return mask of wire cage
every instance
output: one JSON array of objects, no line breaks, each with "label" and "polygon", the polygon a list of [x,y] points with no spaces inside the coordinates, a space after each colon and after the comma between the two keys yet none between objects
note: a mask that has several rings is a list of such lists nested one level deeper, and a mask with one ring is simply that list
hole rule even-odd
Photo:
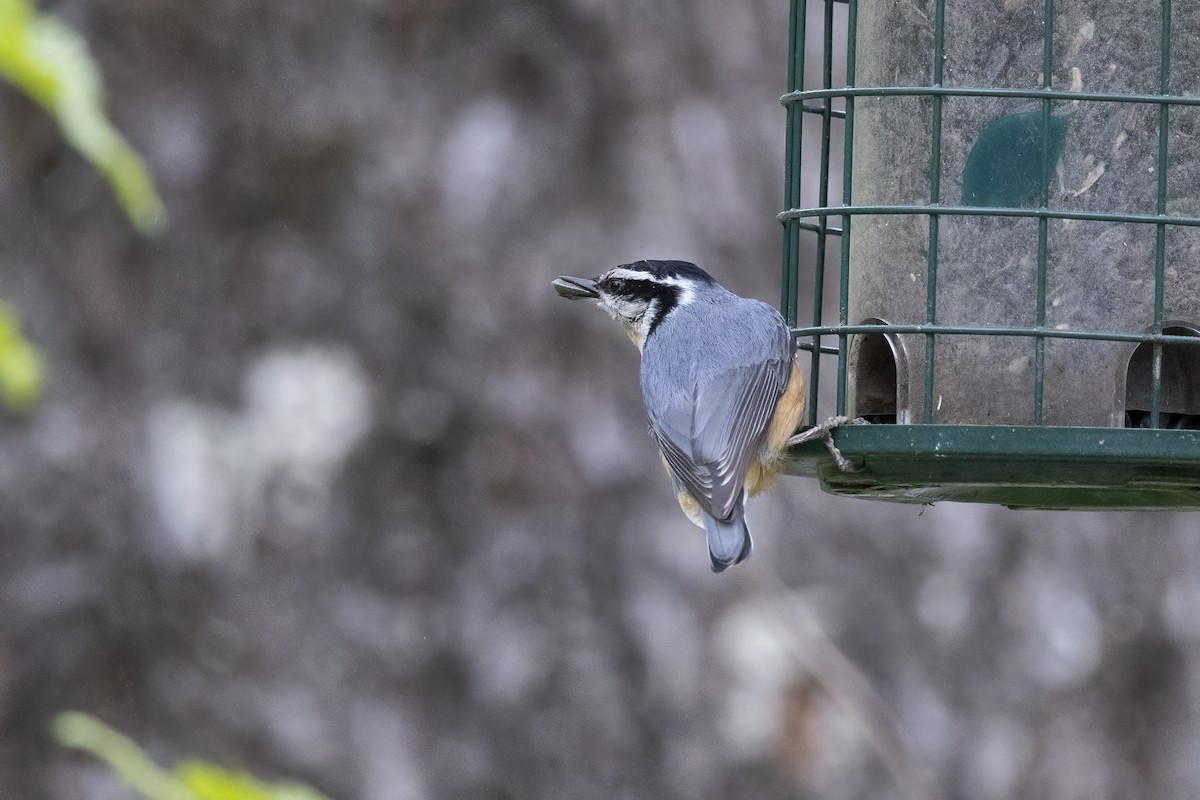
[{"label": "wire cage", "polygon": [[[1109,0],[917,0],[862,3],[852,0],[792,0],[787,110],[782,310],[809,360],[809,425],[835,414],[862,417],[873,424],[838,428],[833,440],[856,469],[839,471],[819,441],[793,448],[789,471],[817,477],[829,492],[909,502],[961,500],[1040,508],[1200,508],[1200,26],[1200,11],[1166,1],[1132,4]],[[811,325],[800,326],[801,255],[814,252]],[[819,89],[805,68],[810,17],[822,21]],[[836,406],[822,407],[823,362],[836,362]],[[800,178],[814,158],[820,169],[815,194]],[[836,294],[836,322],[825,316]],[[833,83],[844,63],[845,85]]]}]

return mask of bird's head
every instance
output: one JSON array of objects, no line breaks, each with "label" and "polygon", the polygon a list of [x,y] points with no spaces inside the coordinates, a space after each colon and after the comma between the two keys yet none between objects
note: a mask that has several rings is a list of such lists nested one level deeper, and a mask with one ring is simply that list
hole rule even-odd
[{"label": "bird's head", "polygon": [[705,292],[717,286],[711,276],[692,263],[680,261],[655,261],[645,260],[616,267],[594,279],[560,276],[552,284],[560,295],[569,299],[594,299],[614,319],[620,323],[634,343],[641,349],[647,339],[670,313],[693,302]]}]

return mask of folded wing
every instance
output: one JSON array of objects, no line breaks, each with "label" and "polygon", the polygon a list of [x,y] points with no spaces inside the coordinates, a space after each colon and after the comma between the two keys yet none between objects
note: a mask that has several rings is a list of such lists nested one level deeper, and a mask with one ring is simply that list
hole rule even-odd
[{"label": "folded wing", "polygon": [[728,519],[734,511],[750,466],[758,456],[770,417],[790,375],[790,358],[772,358],[703,376],[687,391],[680,392],[648,409],[651,430],[673,473],[695,498],[704,510],[719,520]]}]

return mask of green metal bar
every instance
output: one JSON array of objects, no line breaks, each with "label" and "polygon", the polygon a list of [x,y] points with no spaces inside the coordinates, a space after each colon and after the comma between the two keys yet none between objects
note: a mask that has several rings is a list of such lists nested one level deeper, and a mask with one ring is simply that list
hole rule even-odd
[{"label": "green metal bar", "polygon": [[826,345],[815,345],[811,342],[805,341],[797,342],[797,348],[810,352],[816,352],[821,354],[838,355],[838,347]]},{"label": "green metal bar", "polygon": [[1096,212],[1079,212],[1049,209],[960,206],[915,205],[872,205],[856,206],[850,205],[807,208],[790,208],[776,216],[781,221],[795,218],[837,215],[848,218],[854,215],[914,215],[935,214],[943,216],[978,216],[1039,218],[1105,222],[1119,222],[1174,225],[1200,228],[1200,217]]},{"label": "green metal bar", "polygon": [[[832,97],[825,97],[822,102],[821,127],[820,169],[818,189],[818,202],[822,205],[829,205],[829,165],[831,134]],[[816,261],[818,265],[818,275],[814,289],[814,321],[823,317],[825,265],[827,254],[828,217],[819,218],[817,229]],[[823,23],[822,87],[832,89],[833,27],[833,11],[832,0],[825,0]],[[814,426],[817,422],[817,400],[820,382],[820,359],[815,355],[810,370],[809,379],[808,424]],[[814,338],[812,353],[819,354],[819,340]]]},{"label": "green metal bar", "polygon": [[[846,214],[843,219],[842,251],[839,294],[839,320],[842,326],[848,325],[849,303],[849,285],[852,217]],[[847,97],[844,137],[843,194],[843,207],[852,207],[854,116],[854,97]],[[846,81],[848,88],[855,84],[858,0],[848,0]],[[846,333],[839,333],[839,343],[836,414],[840,416],[845,414],[846,404],[846,384],[848,360],[848,339]]]},{"label": "green metal bar", "polygon": [[[823,115],[826,113],[823,107],[819,107],[804,105],[802,109],[804,113],[815,115]],[[845,119],[845,114],[844,110],[838,109],[831,109],[829,113],[834,119]],[[835,2],[838,0],[829,0],[829,2]]]},{"label": "green metal bar", "polygon": [[[803,222],[799,222],[798,227],[802,230],[813,232],[817,232],[823,229],[820,226],[812,223]],[[840,236],[842,232],[841,227],[832,226],[828,226],[824,229],[827,234],[831,235]]]},{"label": "green metal bar", "polygon": [[[1038,331],[1044,330],[1046,321],[1046,282],[1048,255],[1048,221],[1046,217],[1040,217],[1038,223],[1037,287],[1036,304],[1036,327]],[[1045,337],[1038,335],[1034,341],[1034,395],[1033,424],[1039,426],[1043,424],[1044,387],[1045,365]],[[1043,130],[1048,133],[1048,125]]]},{"label": "green metal bar", "polygon": [[[794,80],[799,81],[798,88],[803,88],[805,69],[808,1],[798,4],[793,0],[793,14],[800,18],[793,17],[793,30],[798,42],[798,51],[793,49],[795,68]],[[820,338],[814,338],[809,349],[812,354],[809,365],[808,397],[807,401],[808,425],[816,425],[817,401],[820,383]],[[812,320],[819,325],[823,319],[823,299],[825,279],[825,259],[823,253],[817,255],[814,265],[814,287]],[[798,295],[794,286],[791,296],[792,317],[798,316]],[[825,176],[829,172],[826,158],[819,162],[820,175]],[[819,232],[828,225],[822,220],[807,228]],[[793,194],[798,198],[801,192],[800,177],[798,172]],[[803,127],[803,117],[796,116],[796,125]],[[832,43],[827,42],[823,45],[827,51]],[[823,105],[829,104],[832,100],[824,100]],[[798,267],[793,267],[794,274]]]},{"label": "green metal bar", "polygon": [[1021,336],[1030,337],[1041,336],[1046,338],[1112,342],[1180,344],[1200,346],[1200,336],[1156,333],[1132,333],[1048,328],[1044,330],[1028,327],[1006,326],[966,326],[915,324],[861,324],[796,328],[792,331],[794,336],[804,338],[827,336],[846,336],[871,333],[959,335],[986,336]]},{"label": "green metal bar", "polygon": [[[1038,244],[1036,278],[1036,306],[1035,317],[1037,330],[1044,330],[1046,323],[1046,289],[1049,251],[1048,236],[1048,219],[1044,216],[1038,216]],[[1041,208],[1049,208],[1051,162],[1049,156],[1051,109],[1051,100],[1043,95],[1041,102],[1041,171],[1042,177]],[[1055,21],[1054,0],[1045,0],[1043,26],[1043,55],[1042,90],[1052,90],[1054,66],[1053,47]],[[1038,336],[1034,341],[1034,396],[1033,423],[1039,426],[1043,424],[1045,357],[1045,338]]]},{"label": "green metal bar", "polygon": [[864,96],[878,97],[897,96],[931,96],[1008,98],[1040,100],[1044,99],[1069,101],[1160,104],[1180,106],[1200,106],[1200,96],[1179,96],[1155,94],[1125,94],[1109,92],[1077,92],[1049,89],[1024,89],[1000,87],[930,87],[887,86],[883,87],[849,87],[790,92],[780,97],[781,104],[788,105],[806,100],[821,99],[827,96],[850,98]]},{"label": "green metal bar", "polygon": [[[939,206],[941,199],[941,144],[943,129],[943,96],[935,94],[932,98],[932,129],[930,167],[930,205]],[[931,325],[937,323],[937,303],[938,248],[940,216],[931,213],[929,220],[928,258],[926,280],[926,322]],[[934,390],[936,337],[932,333],[925,336],[925,364],[923,422],[930,425],[933,420],[933,396]],[[933,83],[940,88],[944,79],[945,0],[936,0],[935,13]]]},{"label": "green metal bar", "polygon": [[[829,227],[828,217],[822,217],[814,226],[817,236],[816,256],[814,267],[814,283],[812,287],[812,318],[815,324],[824,317],[824,284],[826,280],[826,238]],[[823,205],[829,204],[829,113],[833,108],[833,97],[825,97],[821,104],[821,138],[820,173],[817,180],[817,201]],[[808,348],[812,354],[809,364],[809,388],[808,425],[817,425],[817,398],[821,390],[821,340],[814,337]],[[833,56],[833,9],[829,0],[824,7],[824,27],[822,40],[822,87],[829,89],[829,77]]]},{"label": "green metal bar", "polygon": [[[797,279],[793,277],[793,265],[798,259],[798,250],[799,230],[805,227],[816,227],[799,221],[799,218],[781,219],[784,228],[782,253],[780,311],[789,325],[795,326],[798,320],[790,312],[790,297],[795,294]],[[786,195],[791,182],[794,169],[791,160],[792,145],[794,136],[793,128],[789,120],[786,133],[784,182]]]},{"label": "green metal bar", "polygon": [[1162,366],[1162,350],[1163,346],[1161,342],[1155,342],[1152,347],[1151,393],[1149,428],[1160,428]]},{"label": "green metal bar", "polygon": [[[1169,125],[1169,105],[1164,102],[1159,105],[1157,196],[1156,211],[1160,217],[1166,216]],[[1164,318],[1165,268],[1165,248],[1166,224],[1161,222],[1156,225],[1155,260],[1154,329],[1155,333],[1162,333]],[[1161,31],[1160,92],[1164,97],[1170,94],[1171,36],[1171,0],[1162,0],[1161,12],[1162,16]],[[1159,428],[1161,405],[1162,343],[1156,342],[1153,346],[1150,416],[1149,423],[1152,428]]]},{"label": "green metal bar", "polygon": [[[792,220],[780,219],[784,224],[784,238],[780,308],[789,325],[796,325],[797,321],[799,253],[799,226]],[[793,207],[800,204],[801,163],[803,135],[803,116],[798,106],[788,107],[786,134],[784,173],[785,203]],[[789,37],[789,51],[791,55],[788,66],[787,83],[789,92],[803,88],[804,74],[804,55],[806,4],[803,0],[792,0],[790,8]]]}]

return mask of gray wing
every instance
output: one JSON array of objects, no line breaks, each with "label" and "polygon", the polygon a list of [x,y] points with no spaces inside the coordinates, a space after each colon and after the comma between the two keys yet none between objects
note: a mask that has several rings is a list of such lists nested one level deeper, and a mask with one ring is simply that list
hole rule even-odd
[{"label": "gray wing", "polygon": [[747,471],[759,454],[762,438],[779,397],[785,389],[790,374],[791,358],[766,360],[699,377],[690,394],[678,394],[670,401],[648,410],[651,430],[675,476],[684,484],[706,512],[718,519],[728,519],[741,495]]}]

